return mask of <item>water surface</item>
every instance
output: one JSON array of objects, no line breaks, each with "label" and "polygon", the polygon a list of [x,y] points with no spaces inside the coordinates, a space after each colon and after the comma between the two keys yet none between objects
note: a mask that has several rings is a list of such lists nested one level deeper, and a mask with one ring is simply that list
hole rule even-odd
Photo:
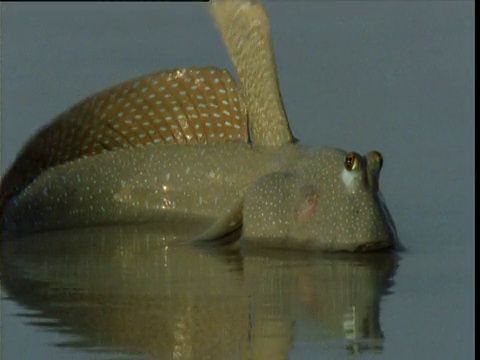
[{"label": "water surface", "polygon": [[391,286],[398,260],[394,254],[349,255],[341,254],[324,256],[299,252],[250,250],[206,249],[178,245],[179,229],[169,233],[155,226],[127,226],[77,230],[38,235],[3,244],[2,284],[9,295],[22,306],[35,309],[35,313],[22,314],[20,318],[42,328],[68,335],[69,339],[56,345],[81,349],[110,349],[136,355],[148,354],[154,358],[206,358],[213,354],[218,358],[283,358],[290,352],[314,352],[324,347],[341,347],[346,353],[379,352],[383,349],[384,336],[380,324],[380,301]]}]

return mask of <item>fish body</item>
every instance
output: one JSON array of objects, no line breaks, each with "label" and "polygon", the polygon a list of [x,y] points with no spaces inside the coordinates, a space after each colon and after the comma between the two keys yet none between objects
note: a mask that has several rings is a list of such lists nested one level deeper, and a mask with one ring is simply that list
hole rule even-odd
[{"label": "fish body", "polygon": [[369,244],[374,239],[375,246],[385,246],[394,234],[388,227],[378,226],[391,220],[375,185],[368,182],[367,167],[353,174],[345,168],[345,158],[348,154],[340,150],[325,148],[318,149],[289,144],[277,148],[267,147],[255,147],[250,144],[221,143],[199,145],[147,146],[141,148],[102,153],[94,157],[75,160],[46,170],[22,192],[11,200],[5,210],[6,230],[17,234],[53,230],[64,228],[135,222],[176,222],[181,226],[190,221],[201,222],[204,226],[203,233],[199,233],[198,240],[215,240],[243,226],[243,237],[254,245],[319,250],[353,250]]},{"label": "fish body", "polygon": [[[224,143],[226,144],[154,146],[103,153],[93,157],[75,160],[46,170],[20,194],[11,200],[5,210],[6,224],[14,224],[15,232],[35,232],[63,228],[103,224],[171,220],[186,221],[190,219],[204,220],[207,225],[228,212],[234,202],[242,198],[246,187],[261,175],[270,171],[276,165],[264,166],[272,156],[270,151],[256,151],[248,144]],[[236,222],[231,228],[239,226]]]},{"label": "fish body", "polygon": [[379,188],[379,176],[383,161],[381,154],[375,150],[365,156],[337,149],[306,147],[296,143],[287,121],[278,87],[266,13],[258,1],[211,1],[210,8],[237,70],[240,84],[236,83],[227,71],[214,68],[174,69],[132,80],[95,94],[69,109],[31,139],[3,179],[0,189],[0,218],[4,233],[18,234],[86,226],[146,222],[177,223],[180,228],[194,221],[202,229],[192,241],[214,242],[241,228],[245,245],[327,251],[345,250],[350,251],[392,248],[396,243],[396,230]]}]

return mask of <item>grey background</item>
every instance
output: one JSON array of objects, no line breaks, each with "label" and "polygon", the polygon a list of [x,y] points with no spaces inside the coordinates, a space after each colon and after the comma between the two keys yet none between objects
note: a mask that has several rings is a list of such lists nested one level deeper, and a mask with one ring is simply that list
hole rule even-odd
[{"label": "grey background", "polygon": [[[266,4],[270,18],[280,82],[286,109],[294,133],[303,143],[319,146],[333,146],[362,153],[375,149],[381,151],[385,159],[381,187],[407,251],[403,254],[392,295],[382,306],[382,325],[386,336],[385,358],[469,358],[473,353],[473,324],[474,104],[474,3],[469,1],[444,2],[312,1],[305,2],[273,1]],[[212,65],[233,70],[223,45],[202,3],[36,4],[2,3],[2,98],[1,170],[3,174],[28,137],[53,117],[83,98],[99,90],[130,78],[167,68]],[[32,358],[21,353],[45,351],[43,358],[66,356],[63,350],[45,346],[50,336],[26,326],[12,314],[19,309],[10,301],[3,301],[2,318],[2,349],[5,358]]]}]

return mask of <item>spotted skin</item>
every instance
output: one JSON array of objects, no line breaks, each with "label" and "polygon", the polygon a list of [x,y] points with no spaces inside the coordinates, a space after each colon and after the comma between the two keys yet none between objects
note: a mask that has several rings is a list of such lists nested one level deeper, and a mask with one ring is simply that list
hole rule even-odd
[{"label": "spotted skin", "polygon": [[[74,227],[135,222],[166,222],[176,224],[181,231],[191,220],[203,229],[192,241],[216,241],[242,227],[242,241],[244,245],[323,251],[364,251],[391,248],[397,244],[395,226],[379,189],[379,175],[384,161],[377,150],[366,155],[329,148],[309,148],[295,143],[284,112],[278,87],[266,13],[258,1],[211,1],[211,11],[239,73],[240,92],[228,72],[216,69],[176,69],[133,80],[92,96],[65,113],[30,141],[2,182],[1,194],[4,207],[2,214],[4,233],[20,234]],[[20,178],[20,187],[10,180],[15,177]]]},{"label": "spotted skin", "polygon": [[[5,210],[6,221],[14,232],[35,232],[58,228],[84,226],[106,223],[114,223],[180,220],[183,227],[186,220],[204,221],[209,227],[214,220],[226,213],[234,200],[242,198],[245,187],[253,177],[270,171],[264,162],[269,156],[263,152],[253,151],[249,144],[225,143],[221,144],[148,147],[104,153],[87,159],[80,159],[46,170],[19,195],[10,201]],[[248,157],[254,162],[237,163],[230,160],[233,154],[237,156]]]}]

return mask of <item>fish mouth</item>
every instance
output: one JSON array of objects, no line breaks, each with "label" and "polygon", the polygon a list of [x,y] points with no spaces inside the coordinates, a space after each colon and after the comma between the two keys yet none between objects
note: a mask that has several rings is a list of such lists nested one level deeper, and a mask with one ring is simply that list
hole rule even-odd
[{"label": "fish mouth", "polygon": [[355,248],[355,251],[360,252],[370,252],[386,250],[392,250],[394,247],[394,243],[390,241],[379,241],[377,242],[372,242],[365,244],[360,245]]}]

